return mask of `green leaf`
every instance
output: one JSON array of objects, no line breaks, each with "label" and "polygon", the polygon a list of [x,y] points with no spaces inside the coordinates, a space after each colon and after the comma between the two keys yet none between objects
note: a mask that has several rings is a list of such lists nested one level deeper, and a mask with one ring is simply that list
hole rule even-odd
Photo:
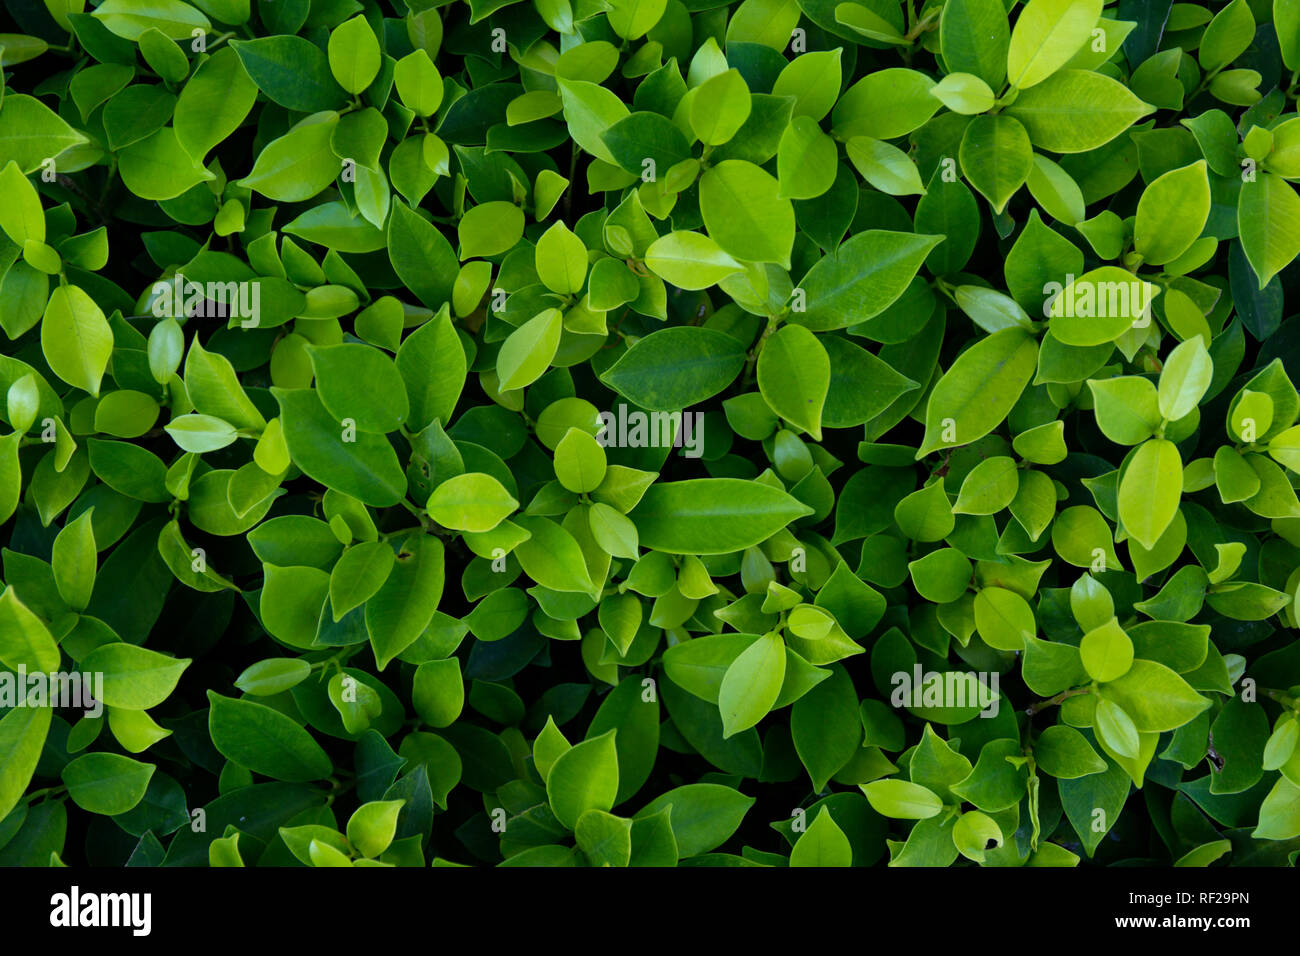
[{"label": "green leaf", "polygon": [[1216,14],[1204,33],[1199,50],[1199,59],[1202,69],[1208,72],[1218,71],[1236,59],[1250,47],[1255,38],[1256,26],[1254,17],[1247,0],[1234,0]]},{"label": "green leaf", "polygon": [[249,76],[261,91],[274,102],[288,109],[309,113],[335,108],[344,102],[345,93],[333,77],[326,53],[307,40],[297,36],[279,35],[247,40],[231,40],[230,45],[236,52]]},{"label": "green leaf", "polygon": [[697,138],[708,146],[718,146],[731,140],[749,117],[751,109],[750,91],[738,70],[730,69],[710,78],[699,86],[694,95],[690,108],[690,124]]},{"label": "green leaf", "polygon": [[71,609],[83,612],[90,601],[97,570],[97,551],[92,524],[93,508],[66,524],[54,539],[51,561],[60,595]]},{"label": "green leaf", "polygon": [[251,172],[237,183],[276,201],[287,202],[300,202],[315,196],[331,184],[340,173],[340,162],[333,150],[332,139],[339,122],[338,113],[325,111],[306,118],[284,135],[270,142],[259,154]]},{"label": "green leaf", "polygon": [[1141,328],[1150,322],[1151,303],[1160,290],[1158,286],[1136,278],[1133,274],[1114,266],[1104,266],[1085,273],[1067,284],[1055,298],[1050,308],[1050,328],[1052,336],[1068,346],[1091,347],[1115,341],[1131,328]]},{"label": "green leaf", "polygon": [[671,482],[660,482],[651,486],[629,516],[637,526],[643,547],[675,554],[722,554],[742,550],[764,541],[798,517],[811,513],[811,509],[784,492],[762,484],[731,478],[708,478]]},{"label": "green leaf", "polygon": [[352,419],[360,431],[383,434],[397,430],[407,419],[410,409],[404,382],[392,360],[375,348],[358,344],[341,344],[324,347],[310,347],[308,351],[316,379],[318,396],[327,411],[337,420]]},{"label": "green leaf", "polygon": [[377,858],[391,844],[396,833],[400,813],[405,803],[403,799],[365,802],[354,811],[347,823],[346,832],[348,840],[364,857]]},{"label": "green leaf", "polygon": [[183,148],[173,128],[165,126],[122,150],[119,160],[119,173],[124,184],[134,193],[142,198],[154,200],[169,200],[180,196],[196,185],[216,179],[215,174],[206,169]]},{"label": "green leaf", "polygon": [[449,478],[437,486],[426,504],[430,517],[445,527],[468,532],[487,532],[498,526],[504,519],[518,508],[519,504],[495,477],[483,473],[466,473]]},{"label": "green leaf", "polygon": [[89,295],[76,285],[61,285],[51,293],[41,324],[41,349],[52,371],[62,380],[97,397],[113,348],[113,334],[102,310]]},{"label": "green leaf", "polygon": [[1110,440],[1122,445],[1136,445],[1153,436],[1160,425],[1161,421],[1157,388],[1150,380],[1139,376],[1122,376],[1114,378],[1087,381],[1094,398],[1094,411],[1099,429]]},{"label": "green leaf", "polygon": [[758,639],[754,634],[727,634],[702,635],[669,647],[662,656],[665,671],[674,683],[698,697],[711,703],[718,703],[721,683],[732,662]]},{"label": "green leaf", "polygon": [[1072,779],[1106,771],[1106,761],[1099,756],[1080,732],[1071,727],[1062,724],[1046,728],[1034,743],[1034,757],[1037,764],[1044,772],[1060,779]]},{"label": "green leaf", "polygon": [[967,73],[950,73],[931,89],[931,93],[954,112],[970,115],[986,112],[994,105],[995,95],[986,82],[977,76]]},{"label": "green leaf", "polygon": [[259,432],[268,426],[265,419],[243,390],[233,366],[228,358],[216,352],[207,351],[196,338],[192,343],[184,366],[184,382],[190,398],[198,411],[219,418],[237,427]]},{"label": "green leaf", "polygon": [[887,68],[870,73],[849,87],[840,98],[832,112],[833,133],[844,142],[855,136],[865,136],[881,140],[894,139],[920,129],[943,105],[930,91],[934,84],[932,79],[919,71],[900,68]]},{"label": "green leaf", "polygon": [[1029,0],[1022,10],[1010,38],[1007,62],[1007,79],[1012,86],[1025,90],[1044,81],[1069,61],[1090,36],[1102,10],[1102,0]]},{"label": "green leaf", "polygon": [[1090,677],[1098,681],[1113,681],[1124,675],[1133,664],[1134,656],[1133,643],[1113,616],[1109,621],[1088,631],[1083,637],[1080,646],[1081,660]]},{"label": "green leaf", "polygon": [[779,182],[756,165],[742,160],[725,160],[706,170],[699,181],[699,201],[701,214],[710,237],[727,253],[738,260],[775,263],[788,269],[795,236],[795,213],[790,200],[781,197]]},{"label": "green leaf", "polygon": [[1138,204],[1134,232],[1134,248],[1150,265],[1162,265],[1180,257],[1201,234],[1211,210],[1211,194],[1206,162],[1201,160],[1189,165],[1164,173],[1148,186]]},{"label": "green leaf", "polygon": [[1025,636],[1034,636],[1038,630],[1033,612],[1028,603],[1017,593],[1006,588],[992,587],[980,589],[975,596],[973,609],[976,629],[985,642],[994,648],[1006,651],[1015,651],[1023,649]]},{"label": "green leaf", "polygon": [[94,649],[81,660],[83,670],[103,674],[102,701],[109,706],[132,710],[147,710],[163,702],[172,692],[191,660],[171,657],[145,648],[120,642],[106,644]]},{"label": "green leaf", "polygon": [[836,49],[802,53],[782,68],[772,88],[773,95],[781,97],[795,96],[795,103],[792,109],[792,120],[809,119],[818,122],[829,113],[840,93],[843,81],[842,50]]},{"label": "green leaf", "polygon": [[1260,806],[1258,824],[1251,834],[1254,839],[1289,840],[1300,835],[1300,787],[1285,777],[1279,777]]},{"label": "green leaf", "polygon": [[837,174],[838,153],[834,140],[822,131],[816,122],[808,116],[796,116],[782,135],[778,148],[777,167],[780,186],[779,197],[797,200],[814,198],[822,195],[832,188]]},{"label": "green leaf", "polygon": [[600,443],[590,433],[571,427],[555,449],[554,468],[556,476],[562,486],[575,494],[587,494],[599,487],[605,476],[607,464],[606,455]]},{"label": "green leaf", "polygon": [[959,817],[953,829],[953,840],[959,851],[969,859],[981,864],[985,862],[987,851],[991,849],[989,844],[994,844],[993,849],[1003,846],[1003,838],[1001,830],[993,819],[980,811],[968,811]]},{"label": "green leaf", "polygon": [[996,116],[978,116],[967,126],[958,153],[963,172],[978,192],[986,198],[996,212],[1001,212],[1011,198],[1024,184],[1034,168],[1034,148],[1030,143],[1030,136],[1019,121],[1003,113]]},{"label": "green leaf", "polygon": [[832,818],[827,807],[823,806],[811,825],[800,836],[791,853],[789,866],[794,867],[847,867],[852,865],[852,848],[848,838]]},{"label": "green leaf", "polygon": [[851,679],[843,666],[834,666],[829,678],[823,680],[796,701],[791,711],[790,730],[797,755],[808,773],[815,790],[819,792],[825,789],[828,780],[842,769],[860,749],[862,732],[858,698]]},{"label": "green leaf", "polygon": [[675,788],[659,796],[635,814],[634,820],[646,820],[668,807],[672,808],[670,818],[680,857],[684,859],[706,853],[723,844],[737,830],[746,814],[756,801],[754,797],[747,796],[730,787],[711,783],[696,783]]},{"label": "green leaf", "polygon": [[[423,721],[431,726],[440,728],[452,725],[461,713],[464,702],[464,684],[458,659],[454,657],[442,660],[427,661],[418,667],[413,680],[412,703],[417,713]],[[539,762],[539,772],[542,766]]]},{"label": "green leaf", "polygon": [[[602,139],[620,167],[639,176],[653,169],[655,178],[669,170],[678,163],[691,157],[690,146],[681,130],[667,118],[656,113],[647,111],[637,111],[618,121],[602,134]],[[646,167],[647,160],[653,163],[653,167]]]},{"label": "green leaf", "polygon": [[1140,744],[1138,732],[1132,719],[1124,709],[1106,698],[1102,698],[1097,701],[1095,713],[1095,728],[1100,739],[1118,756],[1133,759],[1138,758]]},{"label": "green leaf", "polygon": [[339,621],[350,611],[364,603],[377,592],[386,580],[395,562],[394,552],[387,542],[374,541],[360,543],[346,551],[337,562],[330,575],[330,602],[334,621]]},{"label": "green leaf", "polygon": [[213,416],[190,414],[175,417],[163,428],[183,451],[199,454],[220,450],[234,443],[238,437],[236,429],[228,423]]},{"label": "green leaf", "polygon": [[1181,499],[1183,469],[1177,447],[1171,441],[1153,437],[1138,447],[1121,478],[1118,490],[1118,511],[1121,522],[1130,535],[1148,550],[1152,549],[1172,520]]},{"label": "green leaf", "polygon": [[513,552],[526,574],[539,584],[556,591],[590,593],[593,586],[581,546],[574,536],[559,524],[547,518],[518,515],[512,520],[529,533],[530,537],[516,546]]},{"label": "green leaf", "polygon": [[46,233],[44,213],[36,190],[23,174],[15,161],[10,160],[0,172],[0,187],[13,201],[0,212],[0,227],[14,243],[21,245],[29,239],[44,243]]},{"label": "green leaf", "polygon": [[1006,112],[1025,126],[1034,147],[1060,153],[1081,153],[1096,149],[1108,143],[1154,109],[1117,81],[1099,73],[1065,68],[1021,93]]},{"label": "green leaf", "polygon": [[[404,383],[410,406],[408,426],[412,431],[421,431],[434,421],[448,422],[463,389],[467,370],[464,346],[451,323],[448,311],[444,309],[405,338],[397,352],[396,365]],[[438,375],[428,374],[431,368],[439,369]]]},{"label": "green leaf", "polygon": [[258,87],[250,77],[235,49],[228,46],[216,50],[198,68],[182,89],[176,104],[174,126],[177,142],[196,162],[200,162],[213,147],[227,139],[251,112],[257,97]]},{"label": "green leaf", "polygon": [[331,31],[328,43],[328,59],[331,72],[342,88],[348,93],[356,94],[366,89],[379,71],[381,59],[379,43],[365,17],[358,15],[337,26]]},{"label": "green leaf", "polygon": [[857,170],[869,184],[882,192],[892,195],[902,195],[923,194],[925,190],[915,165],[906,153],[891,144],[865,136],[856,136],[849,139],[847,146],[847,154]]},{"label": "green leaf", "polygon": [[74,759],[63,768],[61,776],[73,802],[88,812],[112,816],[127,812],[141,802],[156,769],[155,765],[143,763],[121,755],[108,753],[90,753]]},{"label": "green leaf", "polygon": [[250,701],[225,697],[209,690],[208,697],[210,704],[208,726],[213,745],[223,756],[255,773],[290,782],[303,782],[325,778],[333,771],[330,758],[306,729],[278,710]]},{"label": "green leaf", "polygon": [[931,250],[942,241],[944,237],[880,230],[866,230],[848,239],[834,252],[819,259],[804,275],[795,291],[796,297],[788,321],[816,332],[834,330],[854,325],[881,314],[902,296]]},{"label": "green leaf", "polygon": [[458,259],[450,244],[438,229],[402,203],[394,203],[389,219],[387,237],[389,256],[394,270],[405,285],[429,308],[436,310],[451,299],[455,277],[458,271]]},{"label": "green leaf", "polygon": [[113,33],[128,40],[135,41],[147,30],[156,29],[172,39],[189,39],[192,29],[211,30],[211,23],[200,11],[180,0],[148,0],[144,3],[131,0],[106,0],[91,14]]},{"label": "green leaf", "polygon": [[280,407],[285,441],[293,461],[304,473],[325,485],[347,494],[375,507],[390,507],[402,499],[406,491],[406,479],[392,446],[381,436],[351,428],[330,415],[315,390],[273,388],[272,392]]},{"label": "green leaf", "polygon": [[58,156],[70,148],[88,142],[88,138],[82,133],[75,130],[39,100],[31,96],[12,92],[5,96],[0,115],[0,166],[14,161],[23,174],[28,174],[40,168],[45,159]]},{"label": "green leaf", "polygon": [[1255,178],[1242,183],[1238,209],[1237,223],[1243,249],[1259,283],[1258,289],[1262,291],[1274,277],[1300,254],[1300,198],[1289,183],[1272,173],[1259,172]]},{"label": "green leaf", "polygon": [[645,264],[656,274],[672,285],[688,290],[704,289],[743,269],[741,264],[721,248],[715,240],[700,233],[689,231],[674,231],[658,238],[650,244],[645,253]]},{"label": "green leaf", "polygon": [[256,696],[272,696],[295,686],[309,677],[312,671],[309,663],[301,658],[270,658],[249,666],[235,681],[235,686],[246,693]]},{"label": "green leaf", "polygon": [[631,114],[615,93],[595,83],[557,78],[557,83],[563,103],[564,116],[573,141],[590,154],[607,163],[616,164],[617,160],[602,138],[606,131]]},{"label": "green leaf", "polygon": [[23,668],[30,672],[52,672],[58,669],[61,658],[59,649],[44,622],[20,600],[11,584],[0,595],[0,663],[11,669]]},{"label": "green leaf", "polygon": [[1161,416],[1168,421],[1178,421],[1196,409],[1210,386],[1214,371],[1213,362],[1200,337],[1194,337],[1183,342],[1173,349],[1165,361],[1158,384],[1158,404]]},{"label": "green leaf", "polygon": [[551,308],[541,312],[512,332],[503,344],[497,358],[496,369],[500,382],[500,390],[505,391],[522,388],[533,383],[546,371],[555,355],[563,328],[563,317],[559,309]]},{"label": "green leaf", "polygon": [[722,717],[724,738],[753,726],[773,708],[785,677],[786,654],[785,645],[779,634],[772,632],[761,637],[735,658],[726,670],[719,688],[719,706]]},{"label": "green leaf", "polygon": [[757,379],[760,391],[769,406],[777,415],[811,434],[814,439],[820,440],[822,414],[829,388],[831,368],[829,356],[815,335],[802,326],[790,325],[781,328],[767,340],[757,362]]},{"label": "green leaf", "polygon": [[547,776],[546,789],[548,803],[560,823],[572,830],[581,816],[590,809],[606,811],[612,809],[618,788],[618,767],[615,743],[615,731],[611,730],[597,737],[578,743],[557,758]]},{"label": "green leaf", "polygon": [[442,541],[432,535],[419,531],[407,537],[398,553],[396,562],[380,590],[365,603],[365,623],[378,668],[381,672],[392,659],[399,655],[422,635],[433,619],[442,596],[445,576],[445,551]]},{"label": "green leaf", "polygon": [[1017,327],[995,333],[978,342],[959,357],[932,390],[925,414],[926,427],[924,440],[916,454],[918,460],[938,448],[967,444],[987,434],[1007,416],[1033,375],[1037,360],[1037,344],[1032,335]]},{"label": "green leaf", "polygon": [[874,810],[883,816],[895,819],[923,820],[937,815],[943,806],[939,797],[929,789],[909,781],[893,779],[885,779],[859,785]]},{"label": "green leaf", "polygon": [[478,257],[492,257],[508,251],[522,238],[525,224],[523,211],[513,203],[504,201],[493,201],[475,206],[467,211],[458,224],[461,260]]},{"label": "green leaf", "polygon": [[[587,252],[584,242],[561,222],[557,222],[547,229],[537,241],[535,259],[538,276],[549,289],[561,295],[574,295],[582,289],[587,271]],[[518,233],[522,234],[523,218],[520,212]]]},{"label": "green leaf", "polygon": [[939,30],[941,52],[949,71],[969,73],[981,77],[990,87],[1001,88],[1006,77],[1007,57],[1010,35],[1006,9],[1001,0],[949,0],[943,7]]},{"label": "green leaf", "polygon": [[1147,733],[1156,733],[1175,729],[1188,722],[1210,706],[1210,701],[1196,693],[1184,679],[1162,664],[1152,661],[1137,659],[1122,677],[1104,684],[1101,691],[1103,697],[1119,705],[1129,714],[1138,730]]},{"label": "green leaf", "polygon": [[746,353],[743,344],[731,336],[708,328],[673,327],[656,331],[640,339],[601,375],[601,380],[635,405],[653,411],[678,411],[698,404],[717,394],[731,384],[744,366]]},{"label": "green leaf", "polygon": [[52,719],[53,708],[20,706],[10,709],[0,720],[0,815],[0,820],[5,819],[20,801],[34,773],[44,745]]}]

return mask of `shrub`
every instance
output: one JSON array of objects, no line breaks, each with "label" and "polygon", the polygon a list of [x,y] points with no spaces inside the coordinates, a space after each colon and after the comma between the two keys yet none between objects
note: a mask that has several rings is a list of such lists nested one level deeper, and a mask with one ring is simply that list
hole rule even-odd
[{"label": "shrub", "polygon": [[1300,320],[1283,318],[1300,243],[1300,118],[1289,112],[1300,72],[1300,1],[1013,0],[688,0],[179,0],[5,3],[16,22],[0,38],[8,88],[0,106],[0,322],[10,341],[1,360],[0,513],[6,528],[0,627],[0,864],[423,865],[864,865],[1289,864],[1300,850],[1300,658],[1294,597],[1300,578],[1300,397],[1289,378]]}]

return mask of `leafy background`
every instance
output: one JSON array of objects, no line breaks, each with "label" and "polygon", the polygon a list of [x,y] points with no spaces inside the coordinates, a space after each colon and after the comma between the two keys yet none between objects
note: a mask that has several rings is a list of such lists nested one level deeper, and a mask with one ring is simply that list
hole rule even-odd
[{"label": "leafy background", "polygon": [[[1299,2],[755,0],[494,0],[409,4],[350,0],[5,0],[0,111],[0,386],[0,510],[5,520],[0,665],[103,673],[105,715],[6,702],[0,720],[0,862],[9,865],[1045,865],[1292,865],[1300,848],[1300,656],[1293,599],[1300,580],[1300,399],[1288,377],[1299,327],[1283,306],[1300,246]],[[603,447],[599,414],[701,413],[700,456],[669,447]],[[891,702],[896,676],[916,670],[998,687],[995,716],[949,698]],[[159,290],[176,277],[257,293],[258,311],[170,308]],[[1088,315],[1087,295],[1123,288],[1130,300]]]}]

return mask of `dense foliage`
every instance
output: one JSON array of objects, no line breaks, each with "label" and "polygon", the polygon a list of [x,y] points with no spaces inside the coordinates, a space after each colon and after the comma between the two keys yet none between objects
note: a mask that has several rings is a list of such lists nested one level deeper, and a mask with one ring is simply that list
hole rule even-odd
[{"label": "dense foliage", "polygon": [[1300,319],[1283,319],[1300,249],[1300,0],[926,0],[90,0],[5,0],[0,111],[0,327],[0,520],[0,865],[860,865],[1293,864],[1300,847],[1300,658],[1294,597],[1300,584],[1300,398],[1287,373],[1300,357]]}]

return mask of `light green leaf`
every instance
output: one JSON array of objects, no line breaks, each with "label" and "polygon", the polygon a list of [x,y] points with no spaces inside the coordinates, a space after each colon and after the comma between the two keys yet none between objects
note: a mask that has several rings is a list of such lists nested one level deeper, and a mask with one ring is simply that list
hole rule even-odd
[{"label": "light green leaf", "polygon": [[1020,94],[1006,112],[1022,123],[1035,147],[1059,153],[1080,153],[1099,148],[1112,140],[1137,121],[1153,111],[1154,107],[1142,101],[1121,83],[1103,74],[1066,68]]},{"label": "light green leaf", "polygon": [[558,309],[550,308],[544,310],[511,333],[503,344],[497,358],[496,369],[500,382],[501,391],[519,389],[531,384],[546,371],[555,355],[563,328],[563,315]]},{"label": "light green leaf", "polygon": [[735,658],[724,674],[719,690],[719,706],[722,717],[724,738],[754,726],[771,710],[777,699],[785,676],[786,652],[784,641],[778,633],[772,632],[761,637]]},{"label": "light green leaf", "polygon": [[709,234],[724,252],[738,260],[776,263],[788,269],[795,234],[795,213],[790,200],[781,197],[778,181],[753,163],[737,160],[725,160],[705,171],[699,182],[700,211]]},{"label": "light green leaf", "polygon": [[1189,165],[1164,173],[1148,186],[1138,204],[1134,232],[1134,248],[1150,265],[1162,265],[1181,256],[1201,234],[1211,209],[1211,195],[1206,162],[1201,160]]},{"label": "light green leaf", "polygon": [[250,701],[225,697],[209,690],[208,697],[210,703],[208,726],[213,746],[226,758],[253,772],[289,782],[302,782],[326,778],[331,773],[332,764],[328,756],[307,730],[288,716],[268,706]]},{"label": "light green leaf", "polygon": [[1291,185],[1277,175],[1260,171],[1254,179],[1242,183],[1238,206],[1237,223],[1243,249],[1259,283],[1258,289],[1262,291],[1274,276],[1300,255],[1300,198]]},{"label": "light green leaf", "polygon": [[1034,155],[1028,134],[1022,124],[1012,117],[1001,114],[977,117],[967,126],[959,148],[959,157],[963,172],[971,185],[988,200],[996,212],[1001,212],[1009,200],[1027,180],[1033,168]]},{"label": "light green leaf", "polygon": [[800,836],[791,852],[789,866],[794,867],[847,867],[852,865],[852,847],[848,838],[832,818],[828,808],[823,806],[811,825]]},{"label": "light green leaf", "polygon": [[808,432],[817,440],[821,440],[821,418],[830,382],[830,361],[825,349],[814,334],[802,326],[790,325],[781,328],[770,337],[759,356],[757,367],[757,380],[764,399],[776,414]]},{"label": "light green leaf", "polygon": [[1213,362],[1200,336],[1181,342],[1167,357],[1159,379],[1158,390],[1158,405],[1161,416],[1168,421],[1178,421],[1196,409],[1210,385],[1214,372]]},{"label": "light green leaf", "polygon": [[76,285],[61,285],[52,292],[41,323],[41,340],[42,350],[51,370],[62,380],[95,396],[99,394],[100,385],[113,349],[113,334],[103,312],[91,297]]},{"label": "light green leaf", "polygon": [[573,829],[583,813],[593,809],[607,811],[613,807],[618,788],[618,767],[615,743],[615,731],[611,730],[594,738],[576,744],[557,758],[547,777],[546,786],[548,802],[557,819],[569,829]]},{"label": "light green leaf", "polygon": [[1012,86],[1025,90],[1045,80],[1068,62],[1083,44],[1091,39],[1091,32],[1101,14],[1103,0],[1030,0],[1022,9],[1011,35],[1007,61],[1007,79]]},{"label": "light green leaf", "polygon": [[811,513],[811,509],[786,493],[764,484],[734,478],[707,478],[672,482],[658,482],[647,489],[639,504],[629,515],[637,526],[643,547],[675,554],[722,554],[742,550],[762,542],[797,518]]},{"label": "light green leaf", "polygon": [[1021,395],[1033,374],[1037,360],[1037,341],[1023,329],[1014,328],[997,332],[978,342],[959,357],[932,390],[925,416],[926,427],[924,439],[916,454],[918,460],[938,448],[967,444],[985,435],[1002,422]]},{"label": "light green leaf", "polygon": [[1120,519],[1128,533],[1148,550],[1153,548],[1177,512],[1182,490],[1182,463],[1176,446],[1170,441],[1160,438],[1151,438],[1138,447],[1121,478],[1118,490],[1118,511]]}]

